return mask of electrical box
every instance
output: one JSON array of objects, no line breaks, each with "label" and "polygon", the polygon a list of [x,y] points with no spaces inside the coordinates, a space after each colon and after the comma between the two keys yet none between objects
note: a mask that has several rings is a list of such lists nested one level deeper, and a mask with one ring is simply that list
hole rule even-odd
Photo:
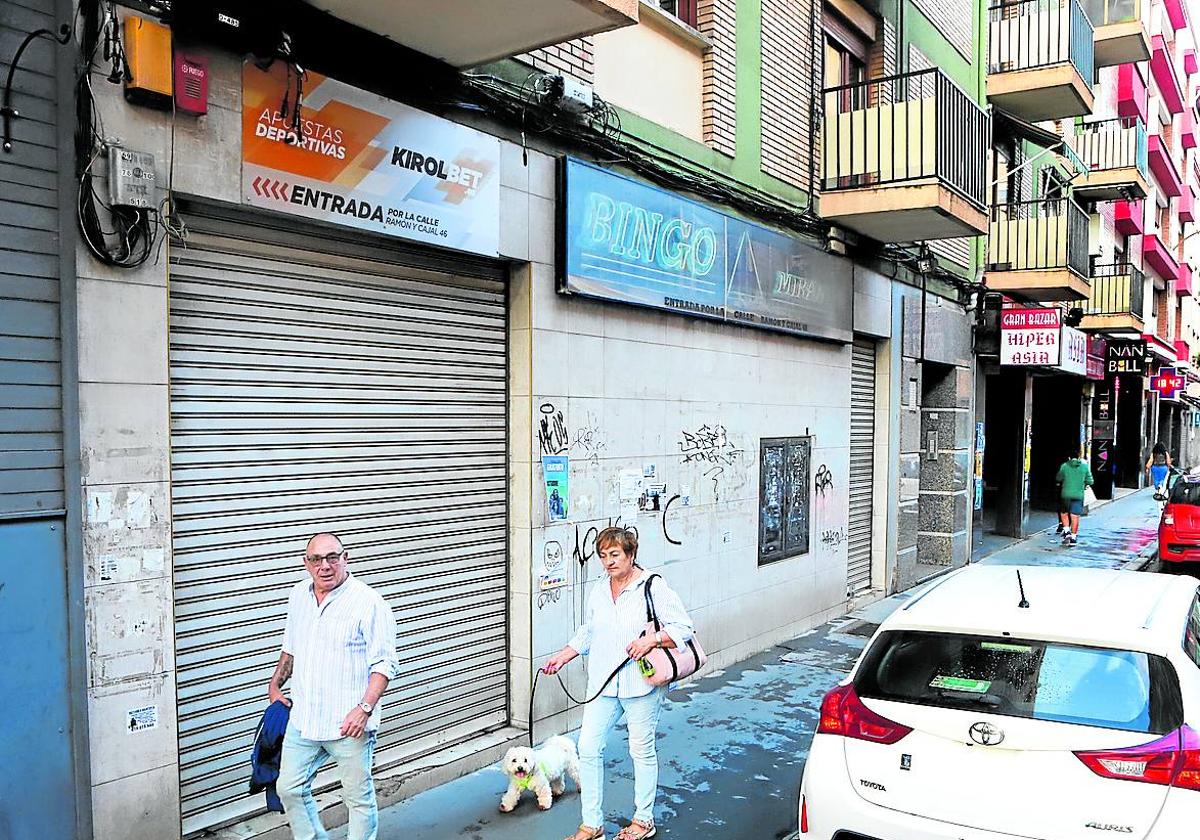
[{"label": "electrical box", "polygon": [[208,67],[206,59],[182,53],[176,53],[174,61],[174,98],[177,111],[195,116],[205,115],[207,111],[208,81]]},{"label": "electrical box", "polygon": [[130,15],[124,21],[124,47],[130,74],[125,84],[125,97],[131,103],[169,109],[172,102],[172,48],[171,29],[157,22]]},{"label": "electrical box", "polygon": [[108,159],[109,173],[110,202],[113,207],[129,207],[143,209],[153,208],[157,205],[155,188],[156,184],[155,159],[153,154],[125,149],[118,146],[110,146]]},{"label": "electrical box", "polygon": [[558,77],[562,82],[560,87],[557,79],[554,88],[559,91],[558,101],[554,104],[570,114],[586,114],[595,107],[595,96],[592,87],[593,86],[565,74]]}]

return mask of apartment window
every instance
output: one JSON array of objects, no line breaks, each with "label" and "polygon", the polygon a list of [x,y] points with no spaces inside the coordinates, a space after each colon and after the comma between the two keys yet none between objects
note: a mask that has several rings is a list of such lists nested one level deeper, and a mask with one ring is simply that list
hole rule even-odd
[{"label": "apartment window", "polygon": [[697,0],[659,0],[658,4],[661,9],[677,18],[682,22],[693,28],[697,28],[698,24],[697,13]]},{"label": "apartment window", "polygon": [[1015,144],[1011,141],[1001,141],[994,143],[992,150],[992,206],[1000,206],[1019,200],[1019,194],[1017,176],[1014,172],[1014,161],[1016,157]]},{"label": "apartment window", "polygon": [[[811,437],[762,439],[760,445],[759,561],[761,565],[808,553],[810,538],[810,509]],[[816,493],[825,494],[831,485],[823,482],[829,473],[823,466],[818,472]]]}]

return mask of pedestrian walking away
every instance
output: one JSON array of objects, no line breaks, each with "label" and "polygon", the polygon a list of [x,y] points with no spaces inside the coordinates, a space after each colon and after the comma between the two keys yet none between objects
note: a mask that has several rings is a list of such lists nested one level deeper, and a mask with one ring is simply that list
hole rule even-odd
[{"label": "pedestrian walking away", "polygon": [[1154,489],[1156,494],[1165,493],[1165,487],[1173,462],[1171,456],[1163,442],[1156,442],[1146,463],[1147,476],[1150,484]]},{"label": "pedestrian walking away", "polygon": [[[282,749],[277,789],[295,840],[328,840],[311,789],[317,770],[330,759],[334,760],[349,818],[347,840],[377,840],[378,813],[372,771],[373,750],[382,713],[380,699],[397,670],[394,617],[383,597],[348,571],[349,554],[336,535],[322,532],[309,539],[303,560],[309,576],[294,587],[289,596],[282,651],[267,691],[272,702],[286,702],[291,708]],[[281,690],[290,682],[290,699]]]},{"label": "pedestrian walking away", "polygon": [[1066,511],[1060,514],[1060,522],[1064,528],[1063,546],[1077,545],[1080,520],[1083,511],[1086,489],[1094,483],[1090,466],[1077,455],[1070,458],[1061,465],[1055,480],[1059,484],[1061,501],[1060,511]]},{"label": "pedestrian walking away", "polygon": [[659,576],[650,593],[663,629],[653,634],[644,634],[646,609],[645,587],[651,577],[636,563],[638,543],[635,531],[613,526],[602,531],[596,538],[596,550],[607,576],[589,590],[584,621],[567,645],[547,661],[542,670],[551,675],[581,654],[587,656],[588,696],[597,695],[584,709],[578,747],[581,786],[582,824],[567,840],[604,840],[604,799],[603,747],[609,733],[624,715],[628,730],[630,755],[634,766],[635,813],[629,825],[620,831],[616,840],[644,840],[655,835],[654,808],[658,777],[656,729],[667,686],[653,686],[639,669],[639,661],[657,647],[669,649],[685,646],[694,636],[694,626],[677,594]]}]

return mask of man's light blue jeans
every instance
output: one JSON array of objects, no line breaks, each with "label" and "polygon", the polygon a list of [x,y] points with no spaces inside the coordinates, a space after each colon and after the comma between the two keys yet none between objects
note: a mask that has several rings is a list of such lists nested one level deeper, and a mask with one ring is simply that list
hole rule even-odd
[{"label": "man's light blue jeans", "polygon": [[641,697],[625,698],[601,696],[585,707],[578,745],[581,779],[582,824],[595,828],[604,826],[603,798],[604,782],[603,752],[608,735],[624,714],[629,736],[629,749],[634,768],[634,819],[652,824],[658,777],[658,768],[655,737],[659,717],[666,691],[665,686]]},{"label": "man's light blue jeans", "polygon": [[284,737],[277,791],[292,829],[294,840],[328,840],[311,790],[313,780],[319,768],[330,757],[336,762],[336,773],[342,784],[342,796],[349,813],[347,840],[377,840],[378,816],[374,784],[371,774],[375,732],[368,732],[362,739],[346,737],[329,741],[315,741],[302,738],[294,728],[288,727]]}]

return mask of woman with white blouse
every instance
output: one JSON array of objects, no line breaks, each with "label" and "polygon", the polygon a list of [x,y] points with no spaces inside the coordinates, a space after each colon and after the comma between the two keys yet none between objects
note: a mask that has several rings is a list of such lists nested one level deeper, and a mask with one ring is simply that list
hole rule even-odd
[{"label": "woman with white blouse", "polygon": [[[677,594],[660,577],[651,585],[651,597],[663,629],[653,636],[644,634],[646,622],[645,587],[649,576],[637,563],[637,534],[632,530],[613,526],[602,531],[596,539],[596,552],[608,577],[595,583],[587,598],[585,620],[568,644],[544,664],[543,672],[552,675],[580,654],[588,656],[588,696],[601,693],[585,707],[578,745],[581,775],[582,825],[567,840],[604,840],[603,786],[603,749],[608,735],[623,715],[627,722],[630,755],[634,766],[635,813],[631,822],[617,836],[616,840],[644,840],[656,834],[652,811],[657,791],[658,768],[655,741],[657,723],[667,688],[654,686],[641,675],[636,662],[656,647],[673,648],[685,645],[693,637],[693,624]],[[603,683],[628,656],[629,660],[601,692]]]}]

